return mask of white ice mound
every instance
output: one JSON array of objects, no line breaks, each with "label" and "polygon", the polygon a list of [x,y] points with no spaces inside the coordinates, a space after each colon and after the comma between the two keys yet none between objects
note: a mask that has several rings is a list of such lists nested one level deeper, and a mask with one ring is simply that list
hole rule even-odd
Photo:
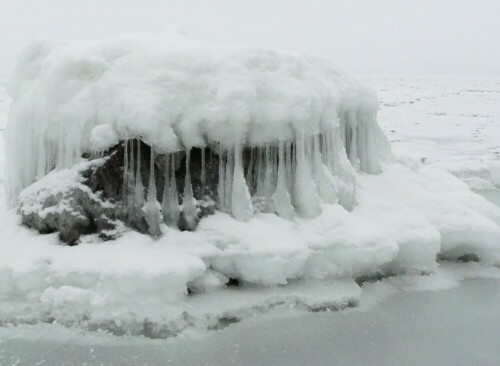
[{"label": "white ice mound", "polygon": [[167,35],[163,36],[133,36],[86,42],[72,42],[40,41],[33,44],[21,54],[11,85],[12,103],[7,130],[8,185],[11,205],[22,189],[54,168],[73,166],[84,152],[107,147],[118,139],[140,138],[158,151],[169,152],[214,144],[230,151],[236,146],[259,146],[321,135],[340,143],[343,138],[346,152],[351,162],[367,172],[379,172],[379,159],[389,154],[389,145],[376,123],[377,97],[374,91],[322,58],[261,49],[204,46],[180,36]]}]

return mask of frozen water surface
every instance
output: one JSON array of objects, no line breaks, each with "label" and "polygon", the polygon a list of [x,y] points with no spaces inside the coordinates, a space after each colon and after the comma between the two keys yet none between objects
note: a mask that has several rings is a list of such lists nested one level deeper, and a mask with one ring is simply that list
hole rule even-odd
[{"label": "frozen water surface", "polygon": [[498,206],[500,206],[500,190],[496,189],[498,190],[492,190],[476,191],[477,193],[481,195],[488,200]]},{"label": "frozen water surface", "polygon": [[[0,345],[0,361],[6,364],[33,365],[37,364],[56,365],[243,365],[405,365],[447,366],[474,365],[491,366],[500,364],[500,351],[498,344],[500,321],[500,279],[470,279],[451,289],[415,291],[401,291],[391,279],[368,285],[359,308],[337,312],[301,313],[294,311],[270,314],[229,326],[221,331],[164,341],[147,341],[140,339],[112,339],[60,329],[54,326],[13,329],[3,329],[0,337],[5,339]],[[435,278],[432,282],[450,285],[444,278]]]}]

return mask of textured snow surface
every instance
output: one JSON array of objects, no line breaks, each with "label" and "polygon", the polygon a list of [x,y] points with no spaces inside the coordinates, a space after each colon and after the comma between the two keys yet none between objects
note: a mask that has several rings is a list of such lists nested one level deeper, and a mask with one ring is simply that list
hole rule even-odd
[{"label": "textured snow surface", "polygon": [[[356,206],[351,212],[336,204],[322,204],[321,214],[313,218],[284,219],[272,214],[259,213],[243,223],[222,212],[202,220],[197,232],[181,232],[163,227],[164,235],[158,240],[130,231],[116,241],[101,243],[93,237],[76,247],[59,246],[55,234],[41,235],[20,226],[15,211],[6,211],[4,197],[0,195],[0,253],[0,319],[3,324],[55,322],[67,325],[74,324],[88,329],[103,328],[118,334],[127,333],[161,337],[176,334],[190,328],[211,329],[238,318],[248,317],[276,306],[321,307],[341,307],[350,301],[359,299],[360,289],[351,277],[366,275],[395,273],[402,274],[434,273],[437,267],[436,256],[438,252],[452,258],[473,252],[487,265],[500,265],[500,209],[471,191],[468,185],[439,167],[440,162],[447,167],[461,145],[466,159],[472,156],[488,166],[495,163],[495,141],[478,145],[470,135],[469,124],[476,123],[464,117],[464,125],[451,130],[446,118],[441,126],[438,119],[427,126],[425,114],[420,116],[421,125],[413,130],[407,127],[408,120],[422,109],[433,112],[432,104],[419,107],[417,103],[401,103],[391,109],[383,104],[380,111],[390,126],[382,125],[390,134],[395,143],[396,163],[384,165],[382,174],[356,174]],[[466,93],[464,99],[474,114],[482,97],[482,93]],[[229,277],[237,277],[247,282],[241,289],[227,289],[224,284]],[[492,102],[492,131],[496,131],[499,115]],[[447,109],[448,98],[442,101],[438,92],[432,103]],[[460,144],[445,139],[447,130],[460,136]],[[428,159],[422,163],[408,155],[414,150]],[[411,145],[410,133],[428,136]],[[399,88],[403,91],[418,83],[411,79]],[[382,92],[382,100],[398,93],[397,84],[387,95]],[[451,91],[469,87],[466,80],[460,87],[450,86]],[[465,165],[470,176],[474,177],[474,165]],[[187,286],[199,294],[186,297]],[[442,87],[441,81],[434,81],[433,91]],[[413,106],[400,117],[398,108],[409,108]],[[440,140],[433,140],[438,133],[444,137]],[[378,78],[380,83],[392,83]]]},{"label": "textured snow surface", "polygon": [[458,177],[474,189],[489,189],[500,188],[500,76],[443,77],[366,77],[362,79],[376,88],[380,99],[378,118],[394,149],[401,153],[409,154],[428,164],[445,169]]}]

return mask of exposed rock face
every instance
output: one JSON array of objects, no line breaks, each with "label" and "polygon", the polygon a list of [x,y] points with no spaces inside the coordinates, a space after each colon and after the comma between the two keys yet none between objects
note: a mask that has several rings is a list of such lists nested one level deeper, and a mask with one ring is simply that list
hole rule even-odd
[{"label": "exposed rock face", "polygon": [[[124,141],[104,152],[104,158],[92,158],[89,153],[84,155],[89,161],[70,169],[53,171],[23,191],[20,196],[19,210],[23,224],[44,233],[58,232],[61,240],[71,245],[77,244],[80,237],[87,234],[98,234],[103,239],[113,239],[122,223],[142,233],[159,234],[158,228],[152,228],[153,224],[159,227],[162,217],[155,223],[148,222],[146,204],[151,186],[147,184],[151,177],[151,148],[145,143],[136,140],[127,142],[127,154]],[[180,230],[193,230],[200,218],[214,213],[217,201],[218,157],[213,154],[207,159],[202,149],[192,149],[190,155],[190,169],[192,191],[195,199],[195,217],[186,218],[184,212],[180,211],[177,223]],[[158,204],[163,201],[167,160],[172,158],[174,163],[177,200],[183,202],[186,171],[186,154],[182,151],[172,154],[161,154],[154,157],[153,166],[155,198]],[[130,178],[135,174],[131,187],[142,192],[143,203],[137,208],[137,195],[125,192],[130,188],[124,178]],[[134,160],[127,163],[129,169],[125,169],[126,154]],[[202,165],[202,158],[208,163]],[[143,183],[137,188],[137,181]],[[130,166],[135,168],[131,174]],[[138,181],[138,171],[141,177]]]},{"label": "exposed rock face", "polygon": [[19,209],[22,219],[22,223],[43,233],[59,232],[60,239],[70,245],[76,245],[81,235],[99,233],[102,239],[114,238],[113,231],[116,227],[116,206],[110,201],[102,200],[100,192],[94,192],[86,183],[100,165],[104,163],[103,158],[93,161],[80,164],[72,169],[61,170],[50,173],[24,190],[19,197],[20,202]]}]

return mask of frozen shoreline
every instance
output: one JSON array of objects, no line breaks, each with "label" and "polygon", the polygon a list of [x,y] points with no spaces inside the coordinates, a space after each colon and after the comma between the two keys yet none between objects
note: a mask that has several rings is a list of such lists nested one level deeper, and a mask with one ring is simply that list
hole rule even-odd
[{"label": "frozen shoreline", "polygon": [[[360,307],[337,312],[306,313],[295,310],[277,311],[232,325],[220,332],[195,333],[168,340],[150,340],[142,338],[117,337],[51,325],[14,328],[0,328],[0,360],[8,364],[103,365],[186,365],[190,364],[211,365],[255,365],[259,364],[288,365],[310,364],[319,365],[344,364],[353,365],[426,365],[455,366],[477,364],[494,366],[500,362],[500,351],[497,346],[500,317],[497,306],[500,301],[500,270],[486,272],[473,264],[447,265],[430,281],[424,277],[403,279],[399,278],[388,279],[367,285],[364,290]],[[454,282],[468,272],[469,276],[480,277]]]}]

